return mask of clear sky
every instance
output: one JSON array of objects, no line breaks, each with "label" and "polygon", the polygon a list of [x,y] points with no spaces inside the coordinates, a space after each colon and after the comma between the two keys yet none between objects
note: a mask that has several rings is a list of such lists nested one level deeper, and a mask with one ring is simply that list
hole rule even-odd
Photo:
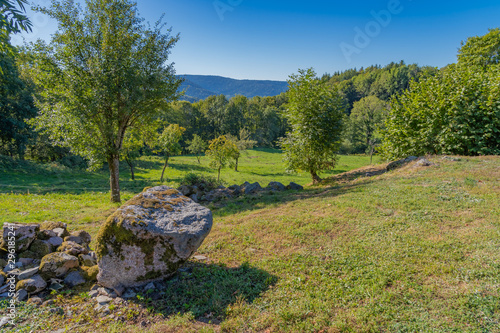
[{"label": "clear sky", "polygon": [[[240,79],[285,80],[300,68],[313,67],[319,75],[354,68],[366,67],[375,64],[385,65],[395,60],[440,67],[456,61],[456,54],[461,42],[471,36],[487,34],[489,28],[500,27],[500,0],[453,1],[423,0],[294,1],[246,0],[137,0],[140,15],[153,24],[164,12],[167,24],[172,27],[174,33],[180,33],[181,38],[178,44],[173,48],[171,58],[178,74],[218,75]],[[34,23],[35,32],[25,37],[28,42],[38,38],[48,39],[58,26],[40,14],[29,11],[28,15]],[[35,0],[37,4],[48,4],[50,0]],[[17,36],[13,42],[19,45],[20,41]]]}]

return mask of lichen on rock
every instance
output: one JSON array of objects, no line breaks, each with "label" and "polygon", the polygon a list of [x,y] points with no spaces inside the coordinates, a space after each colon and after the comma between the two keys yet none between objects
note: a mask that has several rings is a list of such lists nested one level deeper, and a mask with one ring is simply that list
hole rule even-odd
[{"label": "lichen on rock", "polygon": [[98,259],[99,272],[98,279],[99,283],[109,288],[113,288],[119,285],[128,286],[135,286],[171,275],[199,247],[211,228],[212,224],[212,216],[210,210],[197,204],[174,189],[164,186],[150,188],[130,200],[107,219],[106,223],[102,226],[96,239],[96,252]]}]

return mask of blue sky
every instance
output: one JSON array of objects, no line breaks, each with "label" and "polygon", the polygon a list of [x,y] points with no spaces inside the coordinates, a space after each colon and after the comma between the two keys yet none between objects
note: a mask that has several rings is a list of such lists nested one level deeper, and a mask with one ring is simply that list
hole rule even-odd
[{"label": "blue sky", "polygon": [[[172,51],[171,58],[178,74],[193,74],[218,75],[240,79],[254,79],[285,80],[300,68],[313,67],[319,74],[369,66],[373,64],[385,65],[394,60],[441,67],[455,61],[460,42],[468,37],[486,34],[489,28],[500,27],[500,1],[439,1],[435,0],[333,1],[203,0],[137,0],[140,15],[153,24],[165,12],[165,21],[182,37]],[[34,23],[35,32],[24,37],[29,41],[39,38],[48,39],[58,26],[41,15],[29,11],[29,15]],[[36,4],[48,4],[50,0],[37,0]],[[16,36],[14,43],[20,44],[20,39]]]}]

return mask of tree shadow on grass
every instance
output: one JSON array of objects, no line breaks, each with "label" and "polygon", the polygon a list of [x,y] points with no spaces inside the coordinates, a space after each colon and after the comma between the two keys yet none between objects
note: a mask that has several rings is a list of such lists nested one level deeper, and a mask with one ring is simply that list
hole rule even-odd
[{"label": "tree shadow on grass", "polygon": [[277,278],[265,271],[251,266],[247,263],[243,263],[240,267],[230,268],[220,265],[189,262],[171,278],[160,282],[155,282],[157,290],[149,290],[139,294],[131,301],[145,306],[154,312],[168,316],[176,314],[192,313],[197,319],[202,321],[211,318],[218,320],[223,320],[228,306],[242,300],[248,303],[252,303],[273,285],[277,282]]}]

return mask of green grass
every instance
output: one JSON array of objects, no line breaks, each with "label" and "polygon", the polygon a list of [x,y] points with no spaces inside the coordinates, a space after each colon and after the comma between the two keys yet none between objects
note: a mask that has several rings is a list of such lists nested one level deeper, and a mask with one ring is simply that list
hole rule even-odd
[{"label": "green grass", "polygon": [[[101,332],[500,332],[500,157],[463,158],[457,163],[436,157],[431,160],[439,165],[426,168],[407,167],[374,177],[364,177],[365,171],[346,177],[338,177],[320,186],[308,187],[303,191],[235,199],[222,208],[214,208],[214,226],[198,252],[209,258],[208,262],[189,261],[190,272],[181,272],[167,282],[167,288],[160,299],[154,300],[147,294],[134,301],[131,309],[117,308],[131,318],[125,323],[107,319],[101,320],[91,309],[81,310],[80,321],[41,312],[36,319],[28,320],[23,327],[34,325],[56,329],[66,325],[74,331],[88,331],[90,326]],[[61,298],[59,305],[78,307],[79,295]],[[254,152],[262,161],[273,158],[269,152]],[[237,176],[226,171],[229,180],[239,183]],[[273,173],[273,167],[262,167],[262,174]],[[301,180],[300,176],[294,179],[301,184],[309,182],[306,176]],[[248,169],[259,170],[259,166],[250,164]],[[175,163],[183,164],[183,158],[175,158]],[[148,322],[145,328],[139,324],[144,321]],[[157,169],[150,178],[157,177]],[[103,204],[102,210],[112,206]]]}]

